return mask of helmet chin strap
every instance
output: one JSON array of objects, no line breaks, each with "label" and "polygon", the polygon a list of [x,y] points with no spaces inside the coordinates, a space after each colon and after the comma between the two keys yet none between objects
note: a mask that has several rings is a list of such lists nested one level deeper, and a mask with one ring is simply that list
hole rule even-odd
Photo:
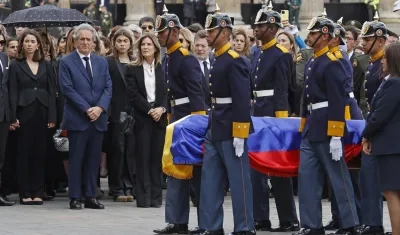
[{"label": "helmet chin strap", "polygon": [[365,53],[369,55],[376,42],[378,38],[375,36],[374,42],[373,42],[368,51],[369,52]]},{"label": "helmet chin strap", "polygon": [[163,47],[167,47],[168,42],[171,34],[172,29],[171,28],[167,29],[169,30],[167,37],[167,38]]},{"label": "helmet chin strap", "polygon": [[223,28],[221,28],[223,27],[219,28],[218,34],[217,34],[212,42],[209,46],[213,48],[215,48],[213,46],[217,39],[220,35],[222,32]]},{"label": "helmet chin strap", "polygon": [[321,33],[318,37],[312,44],[312,45],[309,46],[312,48],[314,48],[315,45],[319,40],[323,34]]}]

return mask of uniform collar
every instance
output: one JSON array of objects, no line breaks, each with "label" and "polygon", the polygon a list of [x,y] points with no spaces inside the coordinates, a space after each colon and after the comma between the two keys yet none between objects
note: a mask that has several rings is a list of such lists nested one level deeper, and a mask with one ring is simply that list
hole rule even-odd
[{"label": "uniform collar", "polygon": [[331,48],[328,50],[332,53],[337,52],[335,51],[339,51],[339,46],[336,46]]},{"label": "uniform collar", "polygon": [[179,40],[178,42],[171,47],[167,50],[167,54],[171,54],[172,53],[178,49],[182,46]]},{"label": "uniform collar", "polygon": [[384,52],[383,48],[382,50],[375,54],[376,55],[371,56],[371,61],[374,62],[383,57],[384,53]]},{"label": "uniform collar", "polygon": [[271,47],[277,43],[277,41],[275,37],[274,39],[273,39],[267,43],[263,45],[262,46],[262,50],[265,50]]},{"label": "uniform collar", "polygon": [[314,54],[314,58],[317,58],[324,54],[328,52],[329,50],[328,46],[325,47],[315,53]]},{"label": "uniform collar", "polygon": [[222,48],[218,49],[215,53],[215,57],[217,57],[221,55],[230,49],[231,46],[230,43],[225,44]]}]

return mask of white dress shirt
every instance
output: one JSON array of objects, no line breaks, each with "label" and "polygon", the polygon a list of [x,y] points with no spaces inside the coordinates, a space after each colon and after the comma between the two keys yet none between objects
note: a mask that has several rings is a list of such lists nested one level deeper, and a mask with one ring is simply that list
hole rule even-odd
[{"label": "white dress shirt", "polygon": [[92,66],[90,54],[86,56],[78,52],[80,51],[77,50],[78,55],[79,55],[84,66],[86,69],[86,61],[82,58],[87,57],[89,58],[89,62],[92,74],[93,77],[93,66]]},{"label": "white dress shirt", "polygon": [[147,97],[147,101],[150,103],[155,101],[156,80],[155,74],[154,59],[151,65],[149,65],[144,59],[143,63],[144,75],[144,79]]},{"label": "white dress shirt", "polygon": [[204,76],[204,66],[203,62],[206,61],[207,63],[207,67],[210,72],[210,62],[208,58],[206,60],[202,60],[198,59],[198,61],[200,65],[201,69],[203,73]]},{"label": "white dress shirt", "polygon": [[348,58],[350,59],[354,53],[354,51],[353,49],[350,53],[349,51]]}]

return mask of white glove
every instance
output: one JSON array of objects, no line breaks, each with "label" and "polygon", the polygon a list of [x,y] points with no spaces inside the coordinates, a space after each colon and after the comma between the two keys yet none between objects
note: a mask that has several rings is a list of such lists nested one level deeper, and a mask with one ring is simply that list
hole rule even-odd
[{"label": "white glove", "polygon": [[330,152],[332,155],[332,160],[337,161],[339,161],[343,155],[343,152],[341,138],[339,137],[332,137],[330,143]]},{"label": "white glove", "polygon": [[244,139],[240,138],[234,138],[233,141],[233,146],[235,149],[235,153],[237,157],[241,157],[243,155],[244,151]]}]

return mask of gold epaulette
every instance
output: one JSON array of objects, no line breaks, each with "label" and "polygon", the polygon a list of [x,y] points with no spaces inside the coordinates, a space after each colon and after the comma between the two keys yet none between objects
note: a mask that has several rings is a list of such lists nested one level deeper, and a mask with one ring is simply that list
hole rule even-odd
[{"label": "gold epaulette", "polygon": [[182,47],[180,47],[179,50],[182,54],[182,55],[186,56],[190,55],[190,52],[186,49]]},{"label": "gold epaulette", "polygon": [[288,53],[289,51],[284,47],[279,44],[276,44],[276,47],[280,49],[283,53]]},{"label": "gold epaulette", "polygon": [[332,61],[338,61],[338,58],[334,57],[336,56],[332,54],[333,53],[327,52],[326,54],[328,58]]},{"label": "gold epaulette", "polygon": [[340,50],[336,51],[335,50],[334,54],[336,58],[341,59],[343,58],[343,56]]},{"label": "gold epaulette", "polygon": [[228,54],[232,56],[232,57],[236,59],[237,58],[239,57],[239,54],[233,50],[229,49],[231,50],[228,50]]}]

